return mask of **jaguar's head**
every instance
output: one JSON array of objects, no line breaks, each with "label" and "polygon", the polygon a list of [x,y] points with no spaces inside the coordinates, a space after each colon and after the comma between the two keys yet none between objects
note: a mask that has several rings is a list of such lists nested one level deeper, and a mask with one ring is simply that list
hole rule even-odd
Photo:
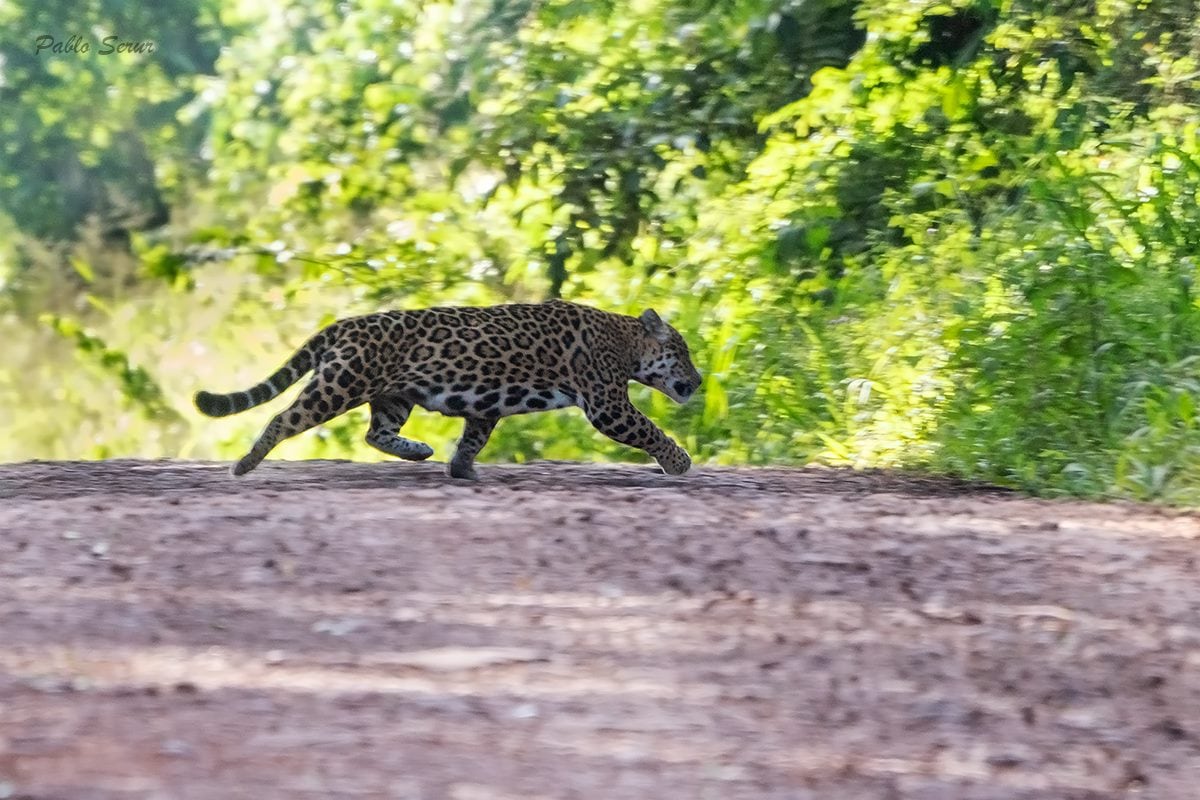
[{"label": "jaguar's head", "polygon": [[692,362],[687,344],[678,332],[663,321],[655,311],[648,309],[640,315],[641,335],[638,341],[638,360],[633,377],[637,381],[660,391],[680,404],[686,402],[700,386],[701,376]]}]

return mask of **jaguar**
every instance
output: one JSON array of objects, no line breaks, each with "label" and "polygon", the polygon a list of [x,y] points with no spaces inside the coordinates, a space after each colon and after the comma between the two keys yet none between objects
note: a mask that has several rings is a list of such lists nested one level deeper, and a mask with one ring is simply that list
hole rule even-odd
[{"label": "jaguar", "polygon": [[540,303],[516,303],[482,307],[446,307],[380,312],[339,320],[316,332],[277,372],[248,390],[224,394],[198,391],[193,399],[199,411],[214,418],[237,413],[268,402],[310,372],[314,374],[291,405],[271,420],[246,455],[232,466],[232,474],[242,476],[255,468],[278,443],[366,403],[371,416],[365,439],[374,448],[401,459],[420,462],[434,454],[430,445],[398,435],[415,406],[465,420],[464,430],[446,470],[450,478],[477,480],[474,462],[501,417],[578,406],[596,429],[617,442],[647,451],[667,475],[682,475],[691,468],[691,456],[631,403],[627,389],[631,380],[650,386],[682,404],[698,390],[702,380],[683,337],[651,308],[634,318],[556,299]]}]

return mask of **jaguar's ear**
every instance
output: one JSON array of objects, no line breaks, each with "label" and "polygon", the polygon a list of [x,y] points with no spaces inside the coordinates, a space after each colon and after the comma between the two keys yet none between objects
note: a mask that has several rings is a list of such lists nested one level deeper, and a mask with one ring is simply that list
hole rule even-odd
[{"label": "jaguar's ear", "polygon": [[654,310],[647,309],[640,315],[639,319],[645,330],[655,339],[661,343],[665,343],[669,339],[670,331],[669,327],[665,324]]}]

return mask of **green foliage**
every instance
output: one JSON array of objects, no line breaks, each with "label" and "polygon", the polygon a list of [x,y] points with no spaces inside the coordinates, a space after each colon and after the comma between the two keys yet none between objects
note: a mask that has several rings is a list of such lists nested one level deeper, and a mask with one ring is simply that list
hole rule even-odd
[{"label": "green foliage", "polygon": [[[244,0],[177,0],[159,8],[114,12],[108,3],[84,4],[77,13],[92,25],[138,28],[161,42],[155,57],[106,61],[29,55],[30,30],[55,26],[56,2],[0,13],[0,51],[25,49],[7,61],[0,91],[15,111],[0,122],[2,207],[0,273],[14,324],[46,313],[120,396],[160,414],[165,403],[183,413],[189,433],[154,452],[231,456],[244,448],[261,420],[201,421],[186,406],[193,388],[233,389],[263,377],[318,323],[376,307],[565,298],[632,313],[653,305],[684,332],[706,377],[701,397],[685,408],[635,388],[638,402],[703,460],[740,463],[812,462],[919,467],[1051,493],[1126,496],[1195,503],[1200,495],[1200,433],[1195,412],[1200,315],[1193,289],[1200,242],[1200,141],[1194,5],[1181,0],[1030,3],[1025,0],[742,0],[726,3],[487,0],[254,4]],[[636,457],[596,435],[577,413],[505,420],[485,459]],[[369,457],[350,418],[288,445],[281,454]],[[417,414],[410,434],[446,448],[458,425]],[[111,235],[116,196],[131,196],[143,210]],[[93,195],[75,193],[53,165],[78,163]],[[20,456],[72,450],[65,437],[17,451]],[[82,414],[104,415],[91,394],[68,401]],[[147,452],[146,446],[112,435],[112,452]],[[188,42],[176,41],[166,19],[186,20]]]},{"label": "green foliage", "polygon": [[115,379],[121,395],[126,402],[152,419],[170,422],[178,420],[178,414],[165,403],[161,389],[146,369],[131,363],[126,353],[109,347],[103,340],[83,329],[76,321],[45,313],[40,320],[54,331],[73,343],[76,351],[87,362]]},{"label": "green foliage", "polygon": [[[69,239],[90,216],[100,220],[107,234],[118,237],[132,225],[159,225],[167,221],[166,193],[178,183],[179,170],[186,165],[189,146],[198,147],[196,132],[185,129],[175,118],[191,79],[212,69],[222,31],[213,24],[214,4],[203,0],[176,0],[151,4],[112,3],[101,0],[44,0],[0,4],[0,53],[4,54],[0,79],[0,166],[0,209],[31,235],[51,240]],[[126,53],[102,54],[136,33],[155,41],[155,58]],[[46,39],[65,45],[74,37],[89,48],[87,53],[54,53]],[[106,37],[118,37],[106,46]]]}]

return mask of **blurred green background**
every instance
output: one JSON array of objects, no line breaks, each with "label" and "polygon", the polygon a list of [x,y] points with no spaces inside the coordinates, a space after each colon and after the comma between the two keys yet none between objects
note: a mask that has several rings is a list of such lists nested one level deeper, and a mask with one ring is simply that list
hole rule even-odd
[{"label": "blurred green background", "polygon": [[[246,450],[272,410],[209,421],[190,407],[194,389],[239,390],[266,376],[323,322],[376,309],[563,298],[630,313],[652,305],[687,336],[706,379],[701,394],[685,407],[636,386],[633,398],[704,463],[811,463],[913,468],[999,482],[1039,493],[1137,497],[1189,504],[1200,500],[1200,314],[1194,284],[1200,252],[1200,35],[1194,0],[839,1],[365,0],[353,2],[6,0],[0,17],[0,460],[142,456],[233,458]],[[574,411],[505,420],[483,460],[638,458],[599,435]],[[366,415],[358,411],[279,447],[276,457],[384,458],[361,442]],[[447,452],[462,423],[418,411],[405,432]],[[153,52],[103,54],[105,37],[153,44]],[[66,52],[37,51],[38,36],[51,36]]]}]

